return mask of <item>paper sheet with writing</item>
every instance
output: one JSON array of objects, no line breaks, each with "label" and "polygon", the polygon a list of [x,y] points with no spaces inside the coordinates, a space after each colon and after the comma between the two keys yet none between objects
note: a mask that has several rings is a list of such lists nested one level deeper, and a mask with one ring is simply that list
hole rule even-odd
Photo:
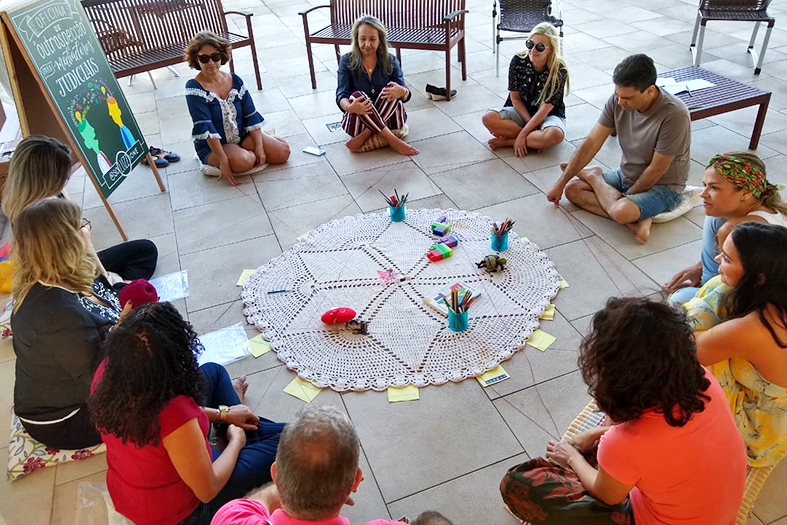
[{"label": "paper sheet with writing", "polygon": [[554,304],[550,304],[544,311],[540,318],[542,320],[554,320],[555,312],[555,306]]},{"label": "paper sheet with writing", "polygon": [[241,274],[237,282],[236,281],[236,286],[243,286],[250,278],[256,271],[256,269],[245,269]]},{"label": "paper sheet with writing", "polygon": [[199,339],[205,349],[198,359],[198,365],[212,362],[224,365],[243,358],[249,353],[249,346],[246,333],[241,323],[238,323],[229,327],[205,334],[199,337]]},{"label": "paper sheet with writing", "polygon": [[662,86],[664,90],[673,95],[678,93],[685,92],[691,93],[706,88],[716,86],[712,83],[703,79],[690,79],[692,80],[678,81],[672,84]]},{"label": "paper sheet with writing", "polygon": [[498,365],[497,367],[493,369],[488,371],[481,375],[476,377],[481,386],[485,388],[492,385],[500,382],[510,378],[510,375],[503,369],[502,365]]},{"label": "paper sheet with writing", "polygon": [[189,291],[188,272],[185,270],[178,272],[157,277],[149,281],[156,289],[160,302],[171,302],[180,299],[185,298],[189,296]]},{"label": "paper sheet with writing", "polygon": [[309,403],[320,393],[322,389],[309,382],[304,380],[299,377],[297,377],[285,387],[283,391],[307,403]]},{"label": "paper sheet with writing", "polygon": [[413,385],[408,385],[404,387],[388,387],[387,391],[389,403],[418,400],[420,399],[419,389]]},{"label": "paper sheet with writing", "polygon": [[534,347],[539,350],[544,351],[556,341],[556,337],[553,336],[545,332],[540,329],[536,329],[530,337],[526,340],[526,344]]},{"label": "paper sheet with writing", "polygon": [[248,340],[249,347],[252,355],[257,358],[272,350],[270,343],[263,338],[262,334],[260,334]]}]

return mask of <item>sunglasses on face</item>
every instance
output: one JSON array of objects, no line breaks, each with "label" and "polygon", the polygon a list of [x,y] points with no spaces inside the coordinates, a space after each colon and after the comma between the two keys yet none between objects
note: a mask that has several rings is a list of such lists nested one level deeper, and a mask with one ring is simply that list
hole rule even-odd
[{"label": "sunglasses on face", "polygon": [[206,64],[210,61],[216,62],[220,62],[222,59],[222,55],[219,51],[210,55],[204,54],[198,55],[198,59],[200,63]]},{"label": "sunglasses on face", "polygon": [[543,52],[548,47],[550,47],[542,43],[537,44],[531,40],[527,40],[526,43],[526,48],[529,50],[535,48],[539,52]]}]

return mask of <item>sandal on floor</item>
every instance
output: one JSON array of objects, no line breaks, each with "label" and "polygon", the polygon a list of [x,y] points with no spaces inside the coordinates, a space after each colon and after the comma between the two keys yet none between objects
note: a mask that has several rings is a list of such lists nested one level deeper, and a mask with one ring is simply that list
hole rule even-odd
[{"label": "sandal on floor", "polygon": [[[153,155],[154,161],[155,166],[158,168],[163,168],[168,166],[169,162],[164,158]],[[149,165],[147,158],[147,156],[140,161],[145,165]]]},{"label": "sandal on floor", "polygon": [[154,157],[164,158],[167,162],[177,162],[180,160],[180,156],[175,153],[163,150],[161,148],[157,148],[151,145],[149,149],[151,155]]}]

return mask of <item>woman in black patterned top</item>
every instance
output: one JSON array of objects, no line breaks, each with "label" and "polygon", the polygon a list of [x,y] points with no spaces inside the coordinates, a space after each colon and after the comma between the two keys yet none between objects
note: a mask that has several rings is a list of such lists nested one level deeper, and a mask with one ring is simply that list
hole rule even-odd
[{"label": "woman in black patterned top", "polygon": [[487,142],[492,149],[513,146],[516,157],[524,157],[530,151],[540,151],[556,145],[563,141],[565,128],[565,104],[563,98],[568,92],[568,69],[560,54],[558,30],[547,22],[538,25],[532,30],[526,43],[527,51],[514,56],[509,67],[509,96],[503,108],[490,110],[482,118],[483,123],[494,137]]},{"label": "woman in black patterned top", "polygon": [[14,395],[14,410],[30,436],[47,446],[60,449],[80,449],[100,444],[101,438],[93,424],[86,405],[93,376],[102,358],[101,344],[107,332],[122,316],[118,296],[104,276],[98,273],[94,262],[87,254],[88,237],[81,227],[81,209],[75,204],[65,199],[49,198],[30,204],[15,217],[13,231],[15,240],[14,255],[16,262],[12,291],[13,309],[11,324],[14,333],[13,345],[16,356]]}]

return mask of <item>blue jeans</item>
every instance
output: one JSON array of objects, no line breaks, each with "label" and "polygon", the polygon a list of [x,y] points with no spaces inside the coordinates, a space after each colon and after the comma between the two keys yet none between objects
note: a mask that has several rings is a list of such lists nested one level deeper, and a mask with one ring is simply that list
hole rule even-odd
[{"label": "blue jeans", "polygon": [[602,175],[605,182],[622,193],[627,198],[639,207],[640,211],[640,216],[638,220],[646,219],[675,208],[680,202],[682,194],[671,190],[666,186],[657,184],[653,186],[648,190],[644,192],[631,195],[624,193],[633,186],[624,180],[623,176],[619,168],[602,171]]},{"label": "blue jeans", "polygon": [[[209,525],[214,514],[225,504],[234,499],[240,498],[253,489],[271,481],[270,468],[275,459],[280,435],[284,427],[284,423],[276,423],[260,417],[257,431],[246,431],[247,443],[240,453],[232,473],[226,485],[212,501],[200,504],[193,513],[181,522],[182,525]],[[240,404],[240,400],[224,367],[215,363],[206,363],[199,368],[207,380],[206,406],[213,407],[220,405],[230,406]],[[213,462],[218,458],[222,451],[213,448]]]},{"label": "blue jeans", "polygon": [[[701,257],[702,271],[700,286],[704,285],[710,279],[718,275],[719,266],[715,259],[720,250],[717,244],[717,234],[720,227],[726,220],[720,217],[716,217],[706,216],[703,225],[703,233]],[[680,305],[692,299],[699,289],[698,287],[687,287],[678,290],[670,296],[669,303],[674,306]]]}]

